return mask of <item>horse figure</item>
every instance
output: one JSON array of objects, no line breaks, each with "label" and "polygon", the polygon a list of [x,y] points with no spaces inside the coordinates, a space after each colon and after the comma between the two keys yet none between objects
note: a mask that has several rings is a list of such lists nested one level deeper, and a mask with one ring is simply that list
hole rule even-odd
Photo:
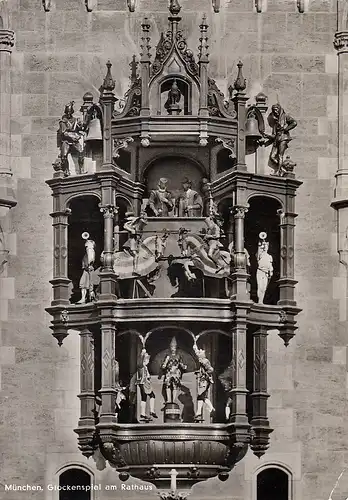
[{"label": "horse figure", "polygon": [[208,256],[209,247],[202,237],[195,234],[191,234],[186,230],[182,228],[179,232],[179,237],[178,244],[184,257],[190,257],[195,266],[202,271],[205,276],[216,278],[227,278],[230,274],[231,256],[230,252],[218,249],[212,257]]},{"label": "horse figure", "polygon": [[114,271],[119,280],[134,278],[135,276],[144,277],[154,272],[158,267],[158,261],[161,256],[162,258],[166,246],[168,235],[166,231],[164,231],[161,236],[157,235],[150,236],[139,242],[136,256],[132,255],[126,250],[114,252],[114,263],[113,265]]}]

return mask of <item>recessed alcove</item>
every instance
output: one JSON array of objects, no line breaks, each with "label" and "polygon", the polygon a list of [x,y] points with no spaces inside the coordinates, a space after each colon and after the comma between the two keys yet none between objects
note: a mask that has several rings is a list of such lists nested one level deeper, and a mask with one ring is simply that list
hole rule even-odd
[{"label": "recessed alcove", "polygon": [[85,254],[85,241],[82,237],[82,233],[88,232],[91,240],[95,241],[96,247],[95,246],[96,261],[94,265],[96,270],[100,265],[100,256],[103,249],[104,221],[103,216],[98,205],[100,202],[98,198],[94,196],[80,196],[73,199],[68,203],[72,213],[69,217],[68,236],[68,276],[72,283],[73,287],[71,299],[71,303],[76,303],[81,297],[79,283],[82,273],[82,260]]},{"label": "recessed alcove", "polygon": [[277,304],[279,297],[279,288],[277,282],[280,277],[280,221],[277,211],[282,208],[280,202],[274,198],[263,196],[255,196],[247,200],[250,206],[245,218],[245,247],[249,253],[250,257],[251,289],[250,294],[253,301],[257,302],[257,286],[256,281],[257,259],[256,255],[258,250],[259,236],[261,232],[266,232],[269,245],[269,253],[273,259],[273,275],[268,285],[263,303],[273,305]]},{"label": "recessed alcove", "polygon": [[182,183],[185,178],[189,179],[192,183],[192,189],[193,189],[201,194],[201,187],[202,179],[206,176],[202,166],[198,163],[184,156],[179,156],[172,155],[168,156],[162,156],[156,159],[148,165],[144,173],[144,182],[147,187],[146,195],[149,196],[151,190],[156,189],[160,178],[166,178],[168,181],[167,187],[173,198],[177,199],[182,192]]},{"label": "recessed alcove", "polygon": [[180,115],[188,115],[192,114],[192,97],[191,84],[185,80],[182,76],[173,76],[171,75],[162,82],[159,88],[160,96],[160,110],[159,114],[164,115],[169,115],[168,110],[165,105],[168,99],[170,90],[175,82],[181,94],[181,97],[178,103],[178,106],[181,111]]}]

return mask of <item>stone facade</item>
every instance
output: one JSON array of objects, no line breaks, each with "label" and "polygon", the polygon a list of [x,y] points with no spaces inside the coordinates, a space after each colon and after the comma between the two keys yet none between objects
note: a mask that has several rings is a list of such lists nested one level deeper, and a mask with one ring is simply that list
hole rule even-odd
[{"label": "stone facade", "polygon": [[[299,14],[295,0],[268,0],[266,11],[257,14],[253,0],[222,0],[220,14],[214,14],[210,0],[182,0],[183,23],[189,35],[188,42],[194,48],[198,35],[198,19],[207,11],[210,30],[211,75],[223,91],[234,80],[236,63],[242,58],[250,97],[264,91],[271,104],[277,100],[299,121],[291,147],[298,178],[303,181],[297,200],[296,259],[297,301],[302,309],[297,336],[285,351],[275,331],[269,337],[270,424],[275,430],[271,436],[271,448],[260,461],[249,452],[224,484],[215,479],[194,487],[191,499],[229,498],[255,500],[255,474],[261,466],[268,464],[280,465],[292,475],[294,500],[328,499],[341,473],[348,465],[347,383],[347,311],[346,275],[339,265],[336,243],[335,211],[330,207],[338,161],[337,130],[338,89],[337,58],[332,39],[337,28],[337,2],[333,0],[312,0],[304,14]],[[73,430],[77,425],[79,406],[79,335],[73,331],[60,349],[51,335],[45,307],[50,303],[52,268],[51,194],[44,181],[51,176],[51,163],[56,157],[56,129],[65,104],[72,100],[80,104],[82,95],[88,90],[97,97],[107,58],[115,65],[116,95],[122,96],[128,87],[129,63],[133,54],[138,54],[141,20],[145,13],[150,20],[153,40],[166,28],[167,0],[139,0],[135,13],[129,13],[124,0],[98,0],[92,12],[87,12],[84,0],[53,0],[47,13],[39,0],[8,0],[9,24],[16,34],[16,43],[10,59],[9,90],[1,78],[1,116],[7,112],[6,103],[10,102],[11,166],[18,205],[9,212],[0,213],[0,221],[5,238],[9,264],[0,277],[0,439],[2,459],[0,474],[0,484],[41,484],[43,491],[21,493],[0,491],[0,498],[11,500],[30,499],[57,500],[57,493],[48,491],[45,485],[57,483],[57,472],[71,463],[93,471],[95,484],[119,484],[112,469],[98,470],[96,462],[86,460],[77,449],[77,440]],[[348,473],[341,476],[331,500],[344,500],[348,494]],[[155,493],[117,491],[117,498],[155,498]],[[115,492],[95,492],[95,500],[115,498]],[[10,133],[1,127],[0,134]]]}]

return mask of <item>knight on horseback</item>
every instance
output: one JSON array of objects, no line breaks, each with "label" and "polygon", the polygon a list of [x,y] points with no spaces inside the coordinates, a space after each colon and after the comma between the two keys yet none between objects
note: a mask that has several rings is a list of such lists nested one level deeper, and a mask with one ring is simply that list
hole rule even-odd
[{"label": "knight on horseback", "polygon": [[147,225],[147,216],[145,212],[142,212],[139,217],[135,216],[133,212],[128,212],[124,215],[126,216],[126,221],[124,225],[124,230],[128,231],[129,238],[123,246],[123,250],[130,255],[133,259],[133,275],[138,275],[137,271],[137,267],[139,255],[139,248],[145,226]]},{"label": "knight on horseback", "polygon": [[220,249],[224,247],[220,241],[221,236],[221,228],[218,222],[216,215],[212,214],[204,220],[207,228],[203,234],[203,241],[207,244],[208,248],[208,256],[213,262],[218,267],[221,260],[221,254]]}]

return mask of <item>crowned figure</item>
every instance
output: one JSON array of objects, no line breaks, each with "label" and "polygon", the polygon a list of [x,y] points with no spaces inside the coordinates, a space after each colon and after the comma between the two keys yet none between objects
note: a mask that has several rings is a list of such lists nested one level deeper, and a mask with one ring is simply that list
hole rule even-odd
[{"label": "crowned figure", "polygon": [[183,362],[182,358],[177,352],[177,342],[175,337],[173,337],[170,344],[170,354],[167,355],[162,364],[160,373],[158,377],[160,380],[163,375],[163,387],[166,393],[166,403],[172,403],[176,402],[177,397],[177,393],[181,386],[181,381],[183,373],[186,371],[187,367]]}]

